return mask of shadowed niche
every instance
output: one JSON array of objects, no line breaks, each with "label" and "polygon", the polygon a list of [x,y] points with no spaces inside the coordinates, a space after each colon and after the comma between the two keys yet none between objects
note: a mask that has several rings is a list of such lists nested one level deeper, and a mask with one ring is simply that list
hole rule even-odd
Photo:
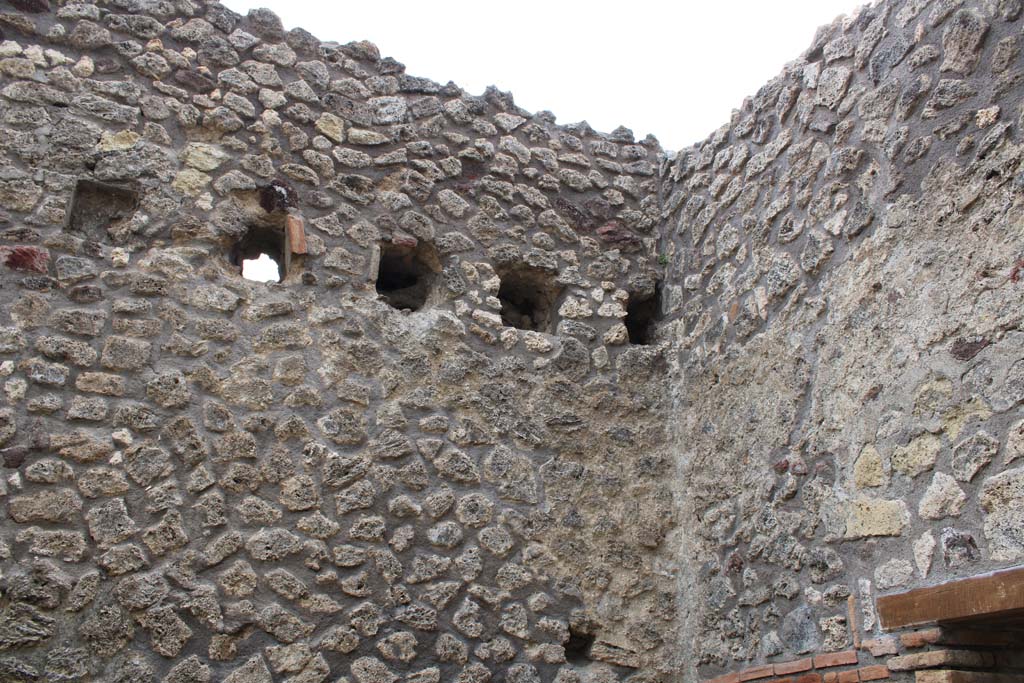
[{"label": "shadowed niche", "polygon": [[418,311],[431,301],[438,275],[441,270],[440,262],[433,246],[420,241],[414,243],[410,242],[386,242],[381,244],[381,253],[376,282],[376,290],[383,300],[396,309]]},{"label": "shadowed niche", "polygon": [[82,179],[77,182],[70,208],[67,229],[72,232],[81,233],[85,238],[95,241],[106,241],[112,236],[108,229],[116,222],[132,215],[138,206],[139,198],[138,193],[132,189],[86,179]]},{"label": "shadowed niche", "polygon": [[554,316],[555,303],[560,289],[551,274],[531,268],[519,268],[500,272],[501,281],[498,297],[502,305],[501,316],[504,325],[532,331],[550,332]]},{"label": "shadowed niche", "polygon": [[564,645],[566,662],[579,666],[588,664],[591,660],[590,653],[596,638],[593,634],[585,633],[571,627],[569,639]]},{"label": "shadowed niche", "polygon": [[628,301],[624,323],[627,329],[630,344],[639,345],[648,345],[653,342],[656,329],[656,322],[660,318],[661,304],[661,291],[660,282],[654,286],[653,291],[636,294],[631,294]]},{"label": "shadowed niche", "polygon": [[[246,279],[257,281],[269,281],[280,282],[284,280],[287,274],[288,259],[285,233],[283,228],[268,226],[251,226],[241,240],[236,243],[230,253],[231,264],[237,267]],[[276,278],[272,272],[267,272],[269,264],[261,256],[268,258],[277,266]],[[254,268],[253,263],[259,263]]]}]

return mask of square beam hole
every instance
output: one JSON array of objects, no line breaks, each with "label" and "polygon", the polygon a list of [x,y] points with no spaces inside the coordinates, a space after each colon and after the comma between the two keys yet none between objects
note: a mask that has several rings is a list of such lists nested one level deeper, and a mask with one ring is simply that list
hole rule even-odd
[{"label": "square beam hole", "polygon": [[81,178],[77,184],[72,198],[67,227],[69,231],[79,233],[90,241],[105,241],[111,236],[107,229],[117,221],[131,216],[135,211],[139,202],[138,192],[128,188]]},{"label": "square beam hole", "polygon": [[595,641],[595,635],[583,632],[571,627],[568,641],[564,644],[565,658],[568,663],[578,666],[585,666],[591,663],[591,650]]},{"label": "square beam hole", "polygon": [[283,227],[271,226],[250,226],[244,236],[232,247],[229,257],[230,262],[239,269],[244,279],[260,282],[283,282],[287,275],[290,257],[286,236]]},{"label": "square beam hole", "polygon": [[504,325],[532,331],[550,332],[554,318],[555,305],[560,289],[552,274],[543,271],[529,268],[517,268],[500,273],[501,282],[498,297],[502,305],[501,316]]},{"label": "square beam hole", "polygon": [[400,310],[418,311],[431,302],[435,294],[437,277],[441,270],[440,260],[433,246],[410,238],[399,242],[385,242],[380,245],[381,252],[375,287],[377,292],[388,305]]},{"label": "square beam hole", "polygon": [[654,342],[656,323],[661,317],[661,286],[658,282],[654,287],[653,291],[631,294],[628,301],[624,323],[627,329],[630,344],[639,345],[648,345]]}]

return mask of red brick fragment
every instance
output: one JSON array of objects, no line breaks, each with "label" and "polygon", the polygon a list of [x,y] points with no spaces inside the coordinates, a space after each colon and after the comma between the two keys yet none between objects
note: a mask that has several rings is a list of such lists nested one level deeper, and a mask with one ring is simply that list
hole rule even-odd
[{"label": "red brick fragment", "polygon": [[774,664],[774,671],[775,675],[784,675],[802,672],[810,670],[813,666],[813,662],[812,658],[806,658],[804,659]]},{"label": "red brick fragment", "polygon": [[884,665],[874,665],[870,666],[859,668],[860,677],[860,681],[865,682],[885,679],[890,677],[889,669]]},{"label": "red brick fragment", "polygon": [[302,217],[290,214],[285,217],[285,228],[291,254],[302,255],[307,253],[307,247],[304,229],[304,222]]},{"label": "red brick fragment", "polygon": [[992,653],[964,650],[932,650],[890,658],[886,664],[891,671],[912,671],[943,666],[961,668],[986,668],[995,665],[995,659]]},{"label": "red brick fragment", "polygon": [[937,628],[932,628],[924,630],[901,634],[900,640],[903,646],[907,648],[918,648],[930,644],[938,642],[942,634],[941,630]]},{"label": "red brick fragment", "polygon": [[838,683],[858,683],[859,679],[858,669],[852,669],[845,671],[839,672],[838,677]]},{"label": "red brick fragment", "polygon": [[416,247],[418,244],[418,239],[414,236],[403,233],[398,233],[392,236],[392,244],[402,247],[406,247],[411,249]]},{"label": "red brick fragment", "polygon": [[773,665],[768,664],[746,669],[739,672],[739,681],[742,682],[770,677],[773,675]]},{"label": "red brick fragment", "polygon": [[794,683],[822,683],[822,678],[821,674],[815,673],[807,673],[799,676],[794,679]]},{"label": "red brick fragment", "polygon": [[875,657],[898,654],[899,648],[899,640],[894,636],[885,636],[877,638],[865,640],[862,644],[861,648],[868,651]]},{"label": "red brick fragment", "polygon": [[706,683],[739,683],[739,677],[738,672],[732,672],[706,681]]},{"label": "red brick fragment", "polygon": [[824,680],[823,678],[824,683],[838,683],[838,672],[829,672],[824,675]]},{"label": "red brick fragment", "polygon": [[814,664],[815,668],[825,668],[844,665],[857,664],[857,653],[854,649],[846,651],[823,654],[814,657]]},{"label": "red brick fragment", "polygon": [[6,266],[14,270],[33,272],[43,274],[47,274],[50,257],[49,251],[43,247],[20,246],[0,246],[0,261]]}]

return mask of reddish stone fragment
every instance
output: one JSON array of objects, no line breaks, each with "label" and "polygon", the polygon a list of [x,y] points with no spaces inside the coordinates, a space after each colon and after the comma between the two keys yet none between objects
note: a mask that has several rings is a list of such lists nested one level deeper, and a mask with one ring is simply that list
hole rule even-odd
[{"label": "reddish stone fragment", "polygon": [[807,671],[812,668],[812,658],[806,658],[804,659],[781,663],[774,664],[774,671],[776,675],[785,675]]},{"label": "reddish stone fragment", "polygon": [[863,682],[885,679],[889,677],[889,669],[884,665],[873,665],[859,669],[860,679]]},{"label": "reddish stone fragment", "polygon": [[0,260],[6,266],[14,270],[33,272],[47,274],[50,257],[48,250],[39,247],[27,246],[20,246],[8,247],[0,247]]},{"label": "reddish stone fragment", "polygon": [[742,682],[754,680],[769,677],[773,675],[773,666],[769,664],[750,668],[742,671],[739,674],[739,681]]},{"label": "reddish stone fragment", "polygon": [[839,652],[819,655],[814,658],[814,664],[816,668],[823,668],[853,664],[857,664],[857,654],[855,650],[850,650]]}]

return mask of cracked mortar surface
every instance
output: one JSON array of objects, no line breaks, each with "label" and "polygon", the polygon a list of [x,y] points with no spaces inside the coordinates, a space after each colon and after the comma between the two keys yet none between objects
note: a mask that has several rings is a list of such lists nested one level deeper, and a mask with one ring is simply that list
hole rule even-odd
[{"label": "cracked mortar surface", "polygon": [[[606,135],[524,111],[494,88],[479,97],[413,75],[369,43],[327,44],[260,9],[242,17],[213,2],[138,0],[78,3],[16,0],[0,16],[0,399],[0,680],[341,683],[694,681],[743,667],[851,647],[854,636],[876,634],[875,595],[1019,563],[1024,556],[1024,342],[1021,1],[895,0],[863,8],[820,30],[809,48],[705,141],[671,156],[623,128]],[[418,311],[392,309],[375,289],[382,249],[426,250],[426,304]],[[236,246],[248,235],[273,235],[283,246],[284,281],[265,285],[240,278]],[[627,303],[654,297],[661,310],[645,344],[629,343]],[[539,288],[542,311],[514,323],[501,279]]]}]

